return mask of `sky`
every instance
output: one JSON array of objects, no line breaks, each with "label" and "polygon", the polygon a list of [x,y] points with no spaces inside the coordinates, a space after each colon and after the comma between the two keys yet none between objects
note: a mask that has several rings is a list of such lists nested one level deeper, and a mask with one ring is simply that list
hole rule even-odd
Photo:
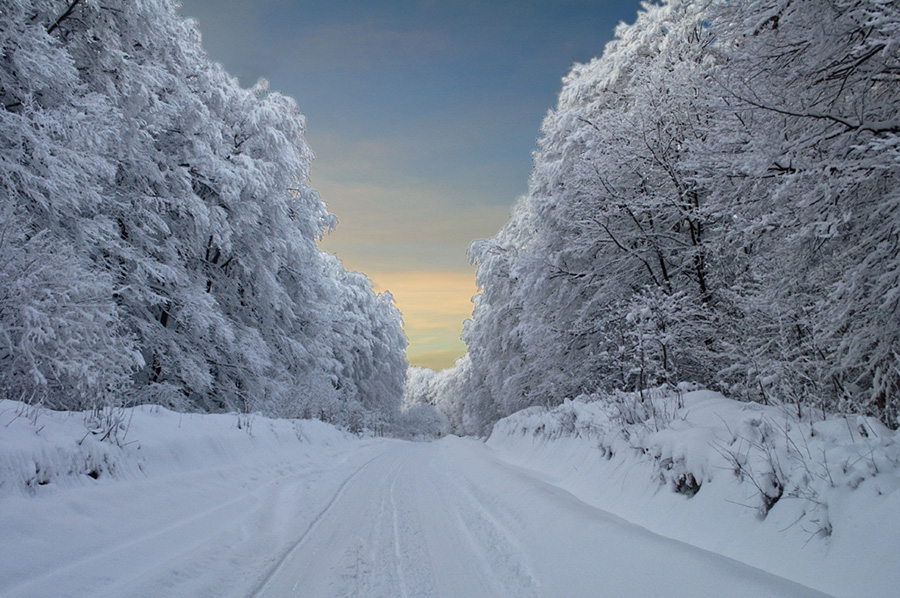
[{"label": "sky", "polygon": [[507,220],[516,198],[525,193],[542,118],[555,105],[562,79],[574,62],[584,62],[601,53],[619,21],[634,22],[639,5],[638,0],[393,0],[182,0],[181,15],[196,19],[208,57],[221,64],[246,87],[265,77],[271,89],[295,98],[307,120],[307,140],[316,156],[309,180],[340,223],[320,244],[321,249],[336,254],[347,269],[367,273],[376,291],[390,290],[403,315],[410,363],[440,369],[448,367],[466,351],[460,337],[464,319],[471,317],[475,267],[468,262],[467,249],[472,240],[492,237]]}]

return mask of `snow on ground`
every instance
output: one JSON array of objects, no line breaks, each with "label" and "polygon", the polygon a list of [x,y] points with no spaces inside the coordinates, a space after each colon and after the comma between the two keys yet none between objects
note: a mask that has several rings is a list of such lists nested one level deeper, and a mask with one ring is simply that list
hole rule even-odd
[{"label": "snow on ground", "polygon": [[119,432],[121,447],[86,432],[83,414],[42,411],[30,420],[31,411],[7,400],[0,402],[0,596],[144,596],[247,595],[255,583],[254,571],[264,571],[309,523],[306,513],[321,507],[322,493],[341,483],[347,474],[368,458],[372,442],[351,437],[321,422],[277,420],[248,416],[179,414],[157,407],[140,407],[124,412],[127,436]]},{"label": "snow on ground", "polygon": [[697,391],[651,399],[622,394],[602,402],[591,396],[568,402],[554,409],[530,408],[497,423],[487,444],[503,459],[538,474],[543,480],[568,491],[588,503],[662,535],[719,553],[788,579],[842,597],[898,595],[900,569],[895,565],[900,552],[900,437],[872,418],[840,417],[802,421],[786,408],[731,401],[714,392]]},{"label": "snow on ground", "polygon": [[0,404],[0,495],[19,494],[41,497],[60,487],[94,485],[114,479],[130,479],[179,471],[183,472],[241,461],[252,462],[275,451],[304,447],[346,446],[352,437],[320,421],[276,420],[250,415],[177,413],[158,406],[140,406],[133,409],[107,410],[97,413],[59,412],[33,407],[3,399]]},{"label": "snow on ground", "polygon": [[259,586],[259,596],[347,596],[548,597],[645,596],[708,597],[818,596],[822,594],[723,557],[656,535],[590,506],[567,493],[499,460],[479,441],[449,437],[435,443],[396,443],[350,479],[312,528]]},{"label": "snow on ground", "polygon": [[[84,414],[28,410],[18,403],[0,402],[0,597],[60,596],[479,596],[685,596],[823,596],[810,585],[835,595],[890,595],[897,574],[887,564],[896,554],[896,493],[867,491],[894,478],[888,472],[865,478],[853,492],[839,484],[828,503],[832,532],[826,539],[799,532],[800,523],[783,533],[773,529],[784,498],[761,521],[753,508],[737,507],[725,500],[747,487],[716,471],[715,456],[697,460],[712,437],[703,427],[716,411],[737,430],[740,408],[706,394],[684,396],[688,436],[693,442],[681,443],[676,432],[642,435],[651,451],[641,457],[625,457],[629,449],[616,443],[612,455],[599,449],[608,419],[596,403],[572,402],[551,413],[534,409],[499,423],[489,443],[451,437],[428,443],[351,436],[322,423],[230,415],[186,415],[151,406],[109,413],[86,429]],[[691,499],[659,485],[656,465],[668,455],[691,471],[704,471],[700,491]],[[774,567],[765,551],[789,555],[789,567]],[[817,580],[808,574],[829,567],[839,571]],[[888,432],[874,429],[888,454]],[[819,438],[828,443],[839,434],[823,429]],[[847,542],[857,542],[858,555],[849,555]],[[113,428],[115,442],[98,440]],[[873,452],[875,465],[889,466]]]}]

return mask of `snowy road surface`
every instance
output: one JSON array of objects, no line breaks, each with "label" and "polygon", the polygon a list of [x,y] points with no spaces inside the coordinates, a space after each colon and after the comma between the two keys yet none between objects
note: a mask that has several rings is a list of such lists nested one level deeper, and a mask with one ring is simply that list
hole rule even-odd
[{"label": "snowy road surface", "polygon": [[709,552],[655,535],[595,508],[521,470],[497,460],[486,446],[474,440],[448,438],[432,443],[369,440],[304,459],[286,452],[209,469],[85,487],[64,488],[50,497],[12,497],[0,515],[0,596],[207,596],[310,597],[353,596],[414,597],[422,596],[713,597],[821,596],[825,595]]}]

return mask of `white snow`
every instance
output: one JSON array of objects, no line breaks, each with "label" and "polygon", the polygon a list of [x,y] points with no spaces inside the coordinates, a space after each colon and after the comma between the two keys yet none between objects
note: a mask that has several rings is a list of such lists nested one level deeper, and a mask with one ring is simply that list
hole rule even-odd
[{"label": "white snow", "polygon": [[[0,596],[617,596],[802,596],[841,595],[888,595],[898,575],[886,564],[896,553],[897,492],[884,490],[895,474],[887,471],[858,483],[855,491],[841,481],[828,503],[833,532],[830,538],[809,537],[796,526],[783,533],[773,530],[781,499],[762,522],[754,510],[726,502],[743,485],[728,481],[729,472],[715,473],[715,458],[700,456],[715,430],[684,429],[693,441],[680,443],[676,432],[660,433],[653,445],[685,457],[693,471],[706,470],[711,478],[691,500],[660,486],[647,457],[607,459],[598,448],[604,417],[595,403],[566,403],[578,418],[551,433],[559,414],[534,409],[499,423],[489,443],[452,437],[429,443],[351,436],[319,422],[230,415],[187,415],[147,406],[119,412],[118,445],[86,432],[83,414],[28,410],[18,403],[0,401]],[[724,401],[708,394],[685,397],[685,406],[707,414],[685,423],[711,422],[714,410],[729,422],[738,409],[712,409]],[[523,435],[525,424],[544,422],[543,433]]]},{"label": "white snow", "polygon": [[[619,395],[619,402],[580,400],[568,401],[555,409],[529,408],[498,422],[487,444],[505,461],[522,466],[545,481],[566,490],[586,502],[650,530],[735,559],[774,574],[837,596],[891,596],[900,588],[900,570],[896,566],[900,542],[900,437],[871,418],[833,417],[825,421],[802,422],[784,408],[732,401],[714,392],[700,391],[677,396],[647,398],[642,405],[636,395]],[[773,479],[783,486],[781,498],[766,512],[761,490],[775,495]],[[701,485],[695,496],[682,484],[683,494],[676,491],[689,474]]]}]

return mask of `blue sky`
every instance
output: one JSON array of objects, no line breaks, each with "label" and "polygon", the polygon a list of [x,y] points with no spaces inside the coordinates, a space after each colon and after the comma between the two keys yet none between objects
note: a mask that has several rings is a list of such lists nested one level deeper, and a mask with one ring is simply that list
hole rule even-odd
[{"label": "blue sky", "polygon": [[503,225],[516,198],[525,192],[541,120],[556,101],[561,79],[574,61],[583,62],[601,53],[619,21],[633,22],[640,3],[628,0],[518,1],[461,1],[183,0],[181,15],[197,19],[207,53],[247,87],[263,76],[273,89],[294,97],[308,120],[307,140],[316,154],[310,181],[339,220],[338,228],[319,246],[339,256],[347,268],[368,273],[377,290],[391,289],[405,318],[411,363],[447,368],[465,349],[459,338],[463,319],[471,313],[470,297],[475,293],[474,268],[468,264],[466,249],[472,240],[491,236]]}]

